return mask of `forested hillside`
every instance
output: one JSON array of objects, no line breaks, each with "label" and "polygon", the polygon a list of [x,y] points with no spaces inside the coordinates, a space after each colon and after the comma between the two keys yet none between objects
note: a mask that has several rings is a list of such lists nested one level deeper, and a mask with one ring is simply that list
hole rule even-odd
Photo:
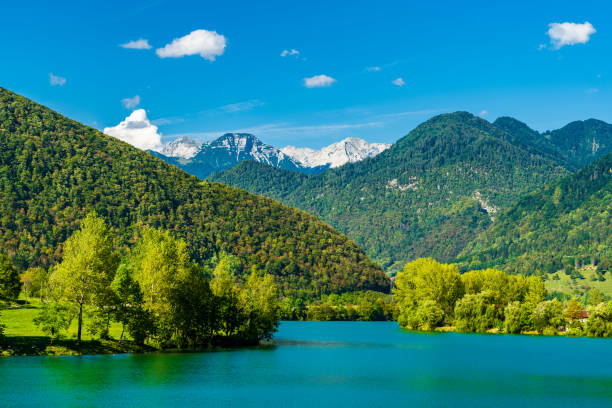
[{"label": "forested hillside", "polygon": [[515,205],[499,217],[489,230],[479,236],[462,254],[462,261],[468,268],[479,268],[485,266],[503,266],[507,271],[524,273],[537,272],[551,273],[563,269],[570,273],[586,264],[596,266],[603,272],[609,270],[612,263],[612,154],[601,158],[572,175],[525,196]]},{"label": "forested hillside", "polygon": [[359,289],[385,289],[389,286],[383,272],[351,241],[314,217],[271,200],[218,184],[199,180],[153,156],[4,89],[0,89],[0,251],[8,253],[20,270],[35,265],[48,266],[57,262],[62,254],[61,244],[78,228],[78,221],[92,210],[107,221],[119,236],[118,247],[133,241],[136,229],[146,226],[165,229],[186,240],[195,260],[202,261],[224,252],[237,255],[245,272],[255,269],[263,270],[275,276],[282,291],[297,296],[308,296]]},{"label": "forested hillside", "polygon": [[500,117],[493,124],[507,132],[512,142],[522,146],[537,154],[543,154],[561,163],[569,169],[576,170],[592,162],[602,156],[612,152],[612,125],[599,120],[593,119],[572,122],[560,129],[541,133],[531,129],[525,124],[513,118],[507,117]]},{"label": "forested hillside", "polygon": [[521,195],[569,173],[553,148],[551,152],[538,152],[537,147],[530,139],[518,143],[519,137],[466,112],[438,115],[421,125],[376,157],[330,170],[315,176],[300,175],[249,162],[242,163],[227,171],[211,176],[213,180],[271,197],[319,216],[353,239],[385,267],[397,267],[409,260],[424,256],[433,257],[443,261],[453,260],[467,244],[490,225],[500,209],[508,207]]}]

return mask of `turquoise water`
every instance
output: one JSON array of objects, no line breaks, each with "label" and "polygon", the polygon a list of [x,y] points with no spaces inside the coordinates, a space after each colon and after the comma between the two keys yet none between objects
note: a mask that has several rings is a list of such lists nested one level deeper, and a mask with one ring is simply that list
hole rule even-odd
[{"label": "turquoise water", "polygon": [[390,322],[286,322],[281,325],[274,346],[225,352],[63,357],[20,357],[0,359],[0,407],[74,406],[127,407],[244,407],[256,406],[320,407],[452,407],[456,406],[485,407],[549,406],[612,407],[612,340],[601,339],[455,334],[424,334],[405,332]]}]

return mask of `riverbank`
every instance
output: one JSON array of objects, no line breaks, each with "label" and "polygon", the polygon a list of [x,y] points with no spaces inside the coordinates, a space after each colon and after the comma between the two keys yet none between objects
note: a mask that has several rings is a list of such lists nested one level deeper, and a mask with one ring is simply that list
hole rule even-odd
[{"label": "riverbank", "polygon": [[53,356],[76,355],[103,354],[138,353],[156,351],[156,348],[146,345],[139,345],[129,340],[86,340],[78,341],[74,339],[57,339],[52,341],[48,336],[10,336],[3,339],[0,345],[0,357],[23,356]]}]

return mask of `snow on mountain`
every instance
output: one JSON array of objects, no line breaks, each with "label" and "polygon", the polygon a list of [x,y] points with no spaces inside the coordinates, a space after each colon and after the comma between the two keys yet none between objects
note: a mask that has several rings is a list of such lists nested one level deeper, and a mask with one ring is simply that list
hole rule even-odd
[{"label": "snow on mountain", "polygon": [[182,137],[164,145],[160,152],[162,154],[168,157],[172,157],[185,159],[189,159],[193,157],[202,149],[203,143],[192,139],[187,137]]},{"label": "snow on mountain", "polygon": [[385,150],[389,148],[392,144],[382,143],[369,143],[362,139],[351,137],[318,150],[307,148],[300,148],[293,146],[287,146],[279,150],[282,152],[308,167],[327,166],[334,168],[349,163],[357,162],[369,157],[373,157]]},{"label": "snow on mountain", "polygon": [[374,156],[389,147],[389,144],[377,143],[370,144],[361,139],[349,138],[319,150],[289,146],[280,149],[264,143],[251,134],[241,133],[227,133],[215,140],[203,143],[186,137],[182,137],[163,146],[161,151],[152,153],[194,175],[203,179],[214,173],[228,169],[244,160],[252,160],[287,170],[297,171],[312,174],[317,174],[330,167],[337,167],[349,162],[355,162],[365,158]]},{"label": "snow on mountain", "polygon": [[235,156],[236,162],[248,159],[278,167],[299,168],[300,164],[277,148],[266,144],[253,135],[244,133],[228,133],[213,141],[208,144],[205,149],[213,151],[217,149],[224,149],[229,156]]}]

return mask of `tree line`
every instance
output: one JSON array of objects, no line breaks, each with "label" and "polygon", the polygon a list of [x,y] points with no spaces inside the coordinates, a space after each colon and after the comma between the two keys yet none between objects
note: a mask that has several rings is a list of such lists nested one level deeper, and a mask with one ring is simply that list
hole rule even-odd
[{"label": "tree line", "polygon": [[44,332],[55,338],[69,328],[74,318],[77,322],[77,340],[81,341],[83,329],[100,338],[109,338],[110,322],[119,322],[122,328],[121,339],[126,333],[138,344],[147,343],[162,348],[257,344],[261,339],[269,339],[278,326],[280,306],[277,288],[272,276],[255,270],[241,278],[238,273],[242,265],[234,255],[216,256],[199,265],[191,258],[186,241],[173,236],[169,231],[142,226],[130,247],[116,248],[117,237],[105,221],[94,213],[90,213],[80,223],[80,228],[72,234],[64,244],[61,261],[49,269],[31,268],[20,276],[7,256],[0,256],[0,300],[16,300],[22,287],[26,296],[39,296],[43,302],[41,311],[34,321]]},{"label": "tree line", "polygon": [[488,332],[525,333],[534,332],[547,335],[555,335],[561,332],[577,336],[612,337],[612,300],[608,304],[600,293],[592,293],[585,311],[582,304],[575,299],[563,302],[555,298],[550,299],[541,278],[537,276],[511,275],[495,269],[474,270],[461,274],[457,265],[439,263],[431,258],[422,258],[406,264],[403,270],[397,275],[393,292],[400,309],[398,320],[401,327],[417,330],[433,330],[444,326],[463,332]]}]

